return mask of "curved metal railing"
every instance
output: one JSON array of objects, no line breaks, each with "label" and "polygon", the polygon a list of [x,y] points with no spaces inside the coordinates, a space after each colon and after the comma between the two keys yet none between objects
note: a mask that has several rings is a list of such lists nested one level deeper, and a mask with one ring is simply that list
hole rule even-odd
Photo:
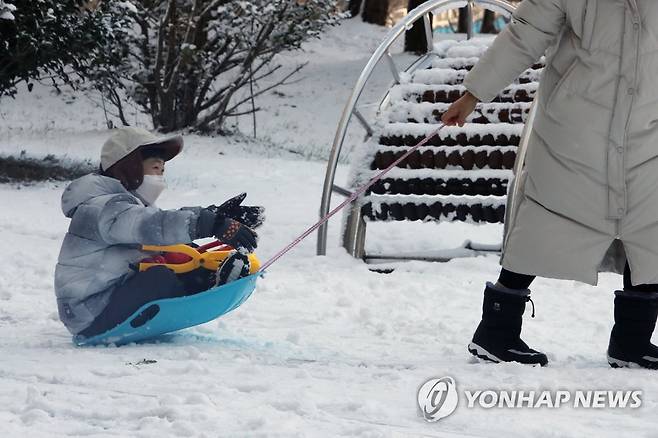
[{"label": "curved metal railing", "polygon": [[[392,75],[396,83],[400,82],[400,72],[397,68],[389,50],[392,44],[409,28],[420,19],[424,20],[427,45],[428,52],[422,56],[405,71],[412,72],[421,67],[426,66],[433,49],[433,38],[430,14],[439,10],[444,10],[467,7],[468,18],[467,23],[467,39],[473,38],[473,7],[477,5],[484,8],[510,15],[515,11],[516,6],[505,0],[430,0],[409,12],[407,16],[392,28],[373,54],[362,71],[344,108],[335,136],[330,154],[325,177],[320,209],[320,217],[324,217],[329,212],[332,193],[349,194],[349,190],[339,187],[335,185],[335,175],[338,162],[342,149],[349,123],[353,114],[368,133],[366,139],[373,135],[373,129],[366,119],[357,108],[358,101],[375,67],[382,58],[386,57]],[[351,254],[356,257],[362,257],[363,243],[365,236],[365,227],[361,214],[350,214],[347,227],[349,231],[343,240],[344,245]],[[328,224],[324,223],[318,230],[317,249],[317,255],[326,255]],[[380,109],[387,103],[388,91],[380,105]]]}]

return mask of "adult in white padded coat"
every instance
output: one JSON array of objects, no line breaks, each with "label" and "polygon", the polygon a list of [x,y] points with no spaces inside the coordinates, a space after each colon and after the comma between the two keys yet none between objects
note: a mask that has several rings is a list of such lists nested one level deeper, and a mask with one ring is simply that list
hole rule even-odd
[{"label": "adult in white padded coat", "polygon": [[474,355],[494,361],[512,361],[546,365],[547,355],[530,348],[520,339],[521,320],[530,291],[528,287],[535,276],[576,280],[595,285],[604,259],[612,259],[613,270],[624,273],[624,290],[615,291],[615,321],[608,348],[608,361],[612,367],[635,365],[658,369],[658,348],[650,342],[658,313],[658,213],[658,90],[654,83],[658,68],[658,2],[651,0],[523,0],[513,14],[511,22],[496,38],[464,80],[465,94],[444,113],[442,122],[463,125],[478,101],[488,102],[544,54],[546,61],[537,93],[537,111],[529,137],[528,150],[523,173],[517,176],[521,188],[517,211],[512,212],[501,260],[501,274],[496,284],[488,283],[484,294],[483,317],[468,348]]}]

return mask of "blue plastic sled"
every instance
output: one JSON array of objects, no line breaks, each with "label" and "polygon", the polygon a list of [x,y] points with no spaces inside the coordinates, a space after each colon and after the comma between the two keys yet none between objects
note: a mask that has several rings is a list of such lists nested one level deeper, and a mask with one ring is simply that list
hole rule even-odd
[{"label": "blue plastic sled", "polygon": [[132,342],[144,340],[160,335],[205,323],[225,314],[240,306],[252,293],[255,288],[257,279],[262,273],[256,273],[227,284],[193,295],[174,298],[161,299],[145,304],[123,323],[108,331],[93,337],[74,336],[73,341],[77,346],[107,344],[113,344],[120,345]]}]

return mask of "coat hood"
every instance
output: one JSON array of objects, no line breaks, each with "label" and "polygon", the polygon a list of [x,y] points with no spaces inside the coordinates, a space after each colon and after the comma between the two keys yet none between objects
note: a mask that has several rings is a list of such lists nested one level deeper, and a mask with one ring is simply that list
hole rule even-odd
[{"label": "coat hood", "polygon": [[111,194],[125,194],[129,195],[129,193],[117,179],[96,174],[88,174],[73,181],[68,185],[62,195],[61,203],[63,214],[70,219],[79,205],[99,196]]}]

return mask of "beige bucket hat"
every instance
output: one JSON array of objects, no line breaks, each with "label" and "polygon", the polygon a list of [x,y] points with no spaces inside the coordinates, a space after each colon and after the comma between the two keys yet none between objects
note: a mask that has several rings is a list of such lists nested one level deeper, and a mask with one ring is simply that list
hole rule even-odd
[{"label": "beige bucket hat", "polygon": [[121,160],[137,150],[141,147],[150,146],[158,146],[163,149],[165,162],[170,160],[180,153],[183,147],[183,140],[182,136],[178,135],[159,137],[144,129],[136,127],[126,127],[114,130],[112,136],[103,144],[101,152],[101,170],[105,171]]}]

